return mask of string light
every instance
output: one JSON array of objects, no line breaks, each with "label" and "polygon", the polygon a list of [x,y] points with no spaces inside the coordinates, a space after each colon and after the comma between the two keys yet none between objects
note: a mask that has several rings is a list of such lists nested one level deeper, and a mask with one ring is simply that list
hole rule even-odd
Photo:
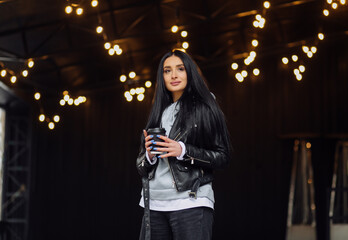
[{"label": "string light", "polygon": [[37,101],[38,100],[41,98],[41,94],[38,92],[37,91],[34,95],[34,97]]},{"label": "string light", "polygon": [[186,31],[182,31],[181,34],[182,37],[184,38],[188,36],[188,32]]},{"label": "string light", "polygon": [[340,0],[341,5],[345,5],[346,4],[346,0]]},{"label": "string light", "polygon": [[33,68],[34,64],[34,61],[31,59],[29,59],[28,63],[28,67],[31,68]]},{"label": "string light", "polygon": [[231,67],[233,70],[237,70],[238,68],[238,64],[237,63],[233,63],[232,62]]},{"label": "string light", "polygon": [[309,47],[305,46],[302,46],[302,49],[304,53],[307,53],[309,51]]},{"label": "string light", "polygon": [[313,56],[313,54],[310,50],[307,54],[308,58],[312,58]]},{"label": "string light", "polygon": [[127,78],[126,75],[121,75],[120,77],[120,81],[123,82],[125,82]]},{"label": "string light", "polygon": [[327,0],[328,5],[329,4],[332,4],[333,0]]},{"label": "string light", "polygon": [[99,35],[101,33],[103,32],[103,27],[101,26],[97,26],[96,31]]},{"label": "string light", "polygon": [[42,122],[45,120],[45,115],[44,114],[40,114],[39,117],[39,121]]},{"label": "string light", "polygon": [[252,46],[257,47],[258,46],[258,42],[255,38],[253,41],[252,39]]},{"label": "string light", "polygon": [[136,91],[133,87],[131,90],[130,88],[130,93],[131,95],[135,95],[136,93]]},{"label": "string light", "polygon": [[59,115],[55,115],[53,118],[54,122],[58,123],[60,120],[60,116]]},{"label": "string light", "polygon": [[80,103],[80,100],[78,98],[74,100],[74,103],[77,107]]},{"label": "string light", "polygon": [[296,55],[292,55],[292,58],[293,62],[297,62],[298,60],[298,56]]},{"label": "string light", "polygon": [[67,14],[71,14],[73,10],[74,9],[70,6],[66,6],[65,11]]},{"label": "string light", "polygon": [[317,51],[317,48],[314,46],[311,47],[311,51],[314,55]]},{"label": "string light", "polygon": [[283,64],[288,64],[289,61],[287,57],[283,57],[282,60]]},{"label": "string light", "polygon": [[64,99],[61,99],[59,103],[60,103],[61,106],[64,106],[66,102]]},{"label": "string light", "polygon": [[115,50],[112,48],[111,47],[108,51],[108,54],[111,56],[115,54]]},{"label": "string light", "polygon": [[257,76],[260,74],[260,70],[257,68],[256,67],[253,71],[253,73],[256,77]]},{"label": "string light", "polygon": [[52,130],[55,128],[55,124],[53,122],[49,122],[48,125],[49,129]]},{"label": "string light", "polygon": [[71,97],[67,94],[65,95],[64,95],[63,99],[67,102],[70,98]]},{"label": "string light", "polygon": [[126,99],[127,98],[131,96],[131,94],[129,91],[125,91],[124,95]]},{"label": "string light", "polygon": [[183,48],[186,49],[189,47],[189,43],[187,42],[183,42],[182,45]]},{"label": "string light", "polygon": [[146,81],[145,83],[145,87],[150,88],[152,85],[151,81]]},{"label": "string light", "polygon": [[324,38],[324,34],[322,33],[318,33],[318,36],[319,40],[323,40]]},{"label": "string light", "polygon": [[107,41],[104,45],[104,48],[107,50],[111,48],[111,44],[108,42]]},{"label": "string light", "polygon": [[7,71],[4,69],[0,71],[2,72],[0,73],[2,77],[5,77],[7,75]]},{"label": "string light", "polygon": [[80,7],[76,9],[76,14],[78,15],[82,15],[83,13],[83,8]]},{"label": "string light", "polygon": [[296,77],[297,80],[300,81],[302,80],[302,75],[301,74],[297,74]]},{"label": "string light", "polygon": [[235,78],[236,76],[236,78],[239,82],[243,82],[244,80],[244,79],[241,73],[236,73]]},{"label": "string light", "polygon": [[28,71],[27,70],[23,70],[22,72],[22,76],[25,77],[29,76],[28,75]]},{"label": "string light", "polygon": [[145,95],[141,93],[141,94],[138,95],[137,98],[138,101],[143,101],[145,96]]},{"label": "string light", "polygon": [[93,7],[97,7],[98,5],[98,1],[97,0],[93,0],[92,2],[91,0],[91,6]]},{"label": "string light", "polygon": [[17,81],[17,77],[16,76],[12,76],[10,80],[12,84],[13,82],[13,84]]},{"label": "string light", "polygon": [[176,33],[178,30],[178,26],[176,25],[174,25],[171,27],[171,31],[174,33]]},{"label": "string light", "polygon": [[69,98],[67,102],[70,106],[71,105],[75,102],[74,101],[71,97],[70,100]]},{"label": "string light", "polygon": [[264,8],[269,9],[271,5],[269,1],[265,1],[263,4]]},{"label": "string light", "polygon": [[336,2],[334,4],[333,2],[331,6],[333,9],[337,9],[338,5]]},{"label": "string light", "polygon": [[241,74],[244,78],[248,76],[248,72],[245,70],[244,69],[241,73]]},{"label": "string light", "polygon": [[299,67],[300,72],[302,72],[302,74],[305,70],[305,66],[301,65]]},{"label": "string light", "polygon": [[324,8],[323,13],[325,16],[329,16],[329,12],[326,8],[325,10]]},{"label": "string light", "polygon": [[63,94],[64,96],[69,94],[70,93],[66,90],[62,92],[64,93]]},{"label": "string light", "polygon": [[133,71],[132,71],[129,73],[129,77],[132,78],[132,79],[136,77],[136,73]]}]

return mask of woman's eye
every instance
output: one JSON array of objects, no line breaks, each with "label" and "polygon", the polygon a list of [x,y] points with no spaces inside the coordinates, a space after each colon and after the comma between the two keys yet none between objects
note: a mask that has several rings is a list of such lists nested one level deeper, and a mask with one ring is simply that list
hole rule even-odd
[{"label": "woman's eye", "polygon": [[170,70],[166,69],[168,70],[164,70],[164,74],[165,72],[166,74],[170,72]]},{"label": "woman's eye", "polygon": [[180,71],[185,71],[185,68],[184,67],[180,67],[179,70]]}]

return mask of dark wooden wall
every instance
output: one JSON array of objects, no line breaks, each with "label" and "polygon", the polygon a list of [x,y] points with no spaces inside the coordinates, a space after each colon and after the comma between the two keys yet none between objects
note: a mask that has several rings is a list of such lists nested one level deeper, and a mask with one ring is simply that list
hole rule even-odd
[{"label": "dark wooden wall", "polygon": [[[216,219],[214,229],[214,239],[284,239],[286,228],[286,222],[293,139],[304,138],[312,142],[313,161],[317,203],[317,216],[319,239],[324,239],[326,232],[325,225],[326,189],[330,184],[335,142],[338,134],[348,134],[348,47],[345,39],[329,41],[323,45],[313,59],[307,65],[303,80],[299,83],[295,78],[291,69],[284,69],[280,61],[282,56],[276,55],[264,56],[258,63],[262,72],[258,79],[248,79],[243,83],[237,83],[228,65],[212,68],[202,69],[227,118],[234,149],[234,157],[231,166],[224,171],[217,171],[214,186],[216,197]],[[135,160],[138,150],[141,131],[145,125],[151,102],[148,96],[144,103],[133,102],[127,104],[119,88],[88,95],[88,104],[77,108],[67,108],[62,115],[62,121],[53,132],[35,121],[34,126],[34,150],[30,213],[30,240],[58,239],[137,239],[143,210],[138,205],[141,187],[140,179],[135,168]]]}]

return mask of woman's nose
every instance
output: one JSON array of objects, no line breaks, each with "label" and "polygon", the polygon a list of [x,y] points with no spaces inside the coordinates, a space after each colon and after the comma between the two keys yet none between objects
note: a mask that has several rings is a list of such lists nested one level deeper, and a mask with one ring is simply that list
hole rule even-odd
[{"label": "woman's nose", "polygon": [[172,71],[172,76],[171,74],[172,79],[175,79],[176,77],[176,72],[174,71]]}]

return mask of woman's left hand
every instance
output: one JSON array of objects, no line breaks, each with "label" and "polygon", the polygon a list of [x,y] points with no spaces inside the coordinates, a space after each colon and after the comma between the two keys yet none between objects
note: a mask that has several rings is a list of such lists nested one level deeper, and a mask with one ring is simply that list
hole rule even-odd
[{"label": "woman's left hand", "polygon": [[177,157],[181,155],[182,151],[181,145],[178,142],[171,139],[165,136],[159,136],[160,139],[164,140],[164,142],[155,142],[156,149],[153,150],[155,150],[163,152],[167,152],[168,153],[159,156],[160,158],[173,157]]}]

